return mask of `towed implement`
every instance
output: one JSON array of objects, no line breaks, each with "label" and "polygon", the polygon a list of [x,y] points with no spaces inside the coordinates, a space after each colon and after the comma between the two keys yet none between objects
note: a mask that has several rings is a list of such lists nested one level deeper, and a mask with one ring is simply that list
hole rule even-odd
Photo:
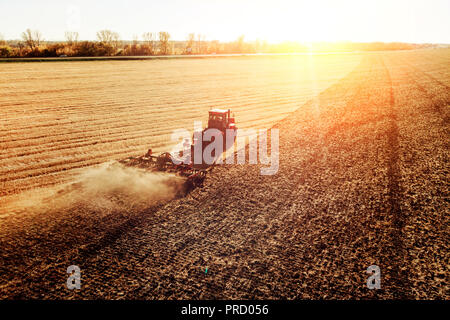
[{"label": "towed implement", "polygon": [[[198,133],[194,133],[193,142],[190,146],[190,156],[189,161],[177,164],[173,160],[172,155],[168,152],[164,152],[156,156],[153,154],[151,149],[144,155],[136,157],[129,157],[118,161],[123,165],[140,168],[145,170],[166,172],[175,174],[181,177],[185,178],[184,187],[185,194],[198,187],[202,187],[207,174],[214,165],[215,161],[211,164],[207,164],[202,160],[198,165],[196,160],[194,163],[194,149],[199,146],[203,152],[207,145],[213,141],[206,141],[197,138],[200,133],[202,139],[207,129],[217,129],[222,136],[224,146],[229,146],[233,144],[236,137],[236,127],[234,117],[231,117],[231,113],[230,109],[226,110],[222,109],[214,109],[209,111],[208,127]],[[228,129],[234,131],[232,143],[227,143],[226,138],[226,133]],[[216,159],[221,155],[214,155]]]}]

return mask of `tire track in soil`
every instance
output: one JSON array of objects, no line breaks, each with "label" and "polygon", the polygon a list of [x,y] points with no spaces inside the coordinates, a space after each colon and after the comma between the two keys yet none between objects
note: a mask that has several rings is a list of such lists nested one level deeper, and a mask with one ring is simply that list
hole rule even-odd
[{"label": "tire track in soil", "polygon": [[[423,94],[427,96],[430,101],[433,101],[433,98],[438,97],[438,95],[432,93],[421,84],[417,80],[416,78],[412,76],[411,72],[405,67],[402,71],[406,71],[409,81],[412,81]],[[438,80],[434,77],[426,73],[420,69],[414,66],[406,60],[402,59],[402,63],[406,65],[410,68],[430,79],[434,83],[442,86],[446,90],[450,89],[450,88],[442,82]],[[444,109],[450,102],[445,100],[440,103],[433,103],[433,107],[437,114],[442,118],[443,124],[448,123],[449,119],[444,110]]]},{"label": "tire track in soil", "polygon": [[394,299],[408,299],[410,296],[410,291],[411,286],[409,282],[407,269],[405,263],[407,257],[406,250],[404,246],[403,236],[404,228],[406,224],[405,217],[402,213],[401,206],[401,191],[400,180],[401,176],[399,166],[399,129],[397,123],[397,115],[395,109],[395,101],[394,90],[391,76],[389,71],[384,62],[384,57],[381,57],[382,61],[382,65],[385,70],[390,92],[389,110],[390,126],[387,131],[389,150],[387,150],[389,158],[387,176],[388,174],[388,193],[389,213],[392,219],[392,226],[391,235],[393,247],[390,252],[392,264],[391,277],[393,278],[391,283],[394,287],[393,293]]},{"label": "tire track in soil", "polygon": [[[394,86],[400,97],[397,103],[398,110],[405,116],[399,124],[402,138],[401,142],[401,167],[403,173],[402,182],[404,186],[402,204],[403,212],[408,218],[404,229],[409,231],[405,235],[404,244],[407,248],[409,276],[411,287],[409,298],[420,299],[441,299],[446,296],[445,291],[445,271],[448,265],[448,260],[446,256],[448,240],[446,236],[446,208],[445,165],[447,158],[448,143],[445,138],[448,133],[448,118],[449,93],[439,81],[435,81],[423,71],[404,58],[399,61],[391,57],[386,61],[393,77]],[[424,125],[418,118],[417,127],[410,128],[409,123],[413,112],[421,114],[428,125]],[[443,70],[448,70],[448,67],[437,61],[430,60],[426,69],[437,65]],[[424,151],[432,150],[427,158],[416,156]],[[433,163],[426,169],[420,165],[424,161]],[[405,89],[411,92],[411,96],[405,96]],[[425,203],[430,199],[440,202]],[[404,142],[412,140],[407,146]],[[423,140],[418,143],[414,139]],[[425,276],[427,281],[422,281]]]},{"label": "tire track in soil", "polygon": [[449,91],[450,87],[443,82],[439,80],[435,77],[432,75],[413,65],[405,60],[401,62],[403,62],[408,65],[411,69],[424,75],[428,78],[432,80],[434,82],[445,88],[447,91],[448,89]]},{"label": "tire track in soil", "polygon": [[[38,256],[41,258],[35,263],[29,264],[29,256],[14,252],[7,257],[8,263],[14,262],[16,266],[23,266],[27,265],[27,275],[26,284],[22,283],[18,283],[21,289],[17,289],[13,295],[7,297],[14,299],[35,298],[44,292],[48,295],[48,287],[58,288],[63,281],[65,276],[64,272],[67,266],[76,261],[82,270],[87,270],[90,263],[93,261],[100,251],[113,246],[123,237],[144,223],[152,225],[160,224],[164,219],[154,215],[160,208],[164,206],[164,203],[157,203],[143,211],[137,211],[123,221],[116,222],[117,217],[107,217],[99,220],[87,219],[76,226],[76,232],[82,235],[82,243],[78,237],[66,237],[62,248],[62,240],[51,240],[41,239],[49,242],[48,244],[53,247],[53,250],[58,250],[58,256],[49,256],[45,257],[45,251],[47,247],[41,248],[33,246],[33,256]],[[0,264],[0,269],[3,279],[11,283],[17,282],[17,272],[5,265]],[[64,224],[57,224],[47,231],[48,234],[68,233],[75,232],[69,228]],[[105,228],[99,238],[87,238],[96,224]],[[32,246],[28,246],[19,251],[29,250]],[[0,238],[0,246],[5,239]],[[74,217],[64,217],[67,219],[74,219]]]}]

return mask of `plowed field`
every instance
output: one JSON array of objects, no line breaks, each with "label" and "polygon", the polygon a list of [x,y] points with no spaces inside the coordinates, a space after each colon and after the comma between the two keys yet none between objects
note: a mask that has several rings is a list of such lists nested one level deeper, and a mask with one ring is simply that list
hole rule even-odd
[{"label": "plowed field", "polygon": [[[308,64],[288,57],[191,61],[210,65],[200,72],[185,61],[167,61],[160,68],[149,62],[94,62],[84,71],[78,70],[85,62],[57,64],[34,64],[1,66],[0,103],[3,124],[1,174],[4,195],[26,187],[22,179],[29,179],[28,186],[43,185],[39,177],[62,175],[61,170],[90,165],[123,155],[144,151],[146,146],[162,138],[174,123],[181,125],[203,117],[210,106],[232,107],[242,127],[274,126],[280,130],[280,168],[276,175],[260,176],[260,164],[216,166],[206,180],[204,188],[195,190],[186,197],[169,200],[160,197],[147,206],[126,201],[117,206],[89,204],[73,195],[62,200],[46,199],[42,207],[3,214],[0,220],[0,298],[135,299],[307,299],[311,298],[356,299],[449,299],[449,225],[448,148],[450,104],[450,50],[432,50],[371,53],[355,56],[300,58],[313,60],[324,67],[306,79],[300,71]],[[66,288],[67,266],[75,264],[82,269],[82,289],[70,291]],[[178,112],[171,119],[154,126],[147,123],[163,118],[163,113],[146,113],[155,96],[159,96],[155,111],[171,106]],[[366,267],[375,264],[381,268],[381,290],[368,290]],[[113,193],[116,204],[130,196]],[[30,85],[42,80],[42,87],[31,90]],[[71,91],[57,84],[69,80]],[[72,71],[83,76],[66,79]],[[168,71],[179,77],[165,78]],[[124,80],[123,72],[128,72],[130,79]],[[97,69],[108,68],[106,74]]]}]

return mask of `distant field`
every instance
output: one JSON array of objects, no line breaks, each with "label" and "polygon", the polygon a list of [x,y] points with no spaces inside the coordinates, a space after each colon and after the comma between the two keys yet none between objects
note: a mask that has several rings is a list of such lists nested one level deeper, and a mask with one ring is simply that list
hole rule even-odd
[{"label": "distant field", "polygon": [[206,120],[209,107],[230,108],[235,112],[239,128],[262,128],[270,126],[346,75],[360,63],[361,54],[339,54],[333,55],[245,57],[224,57],[212,59],[184,59],[141,61],[94,61],[35,63],[9,63],[0,65],[0,196],[64,181],[71,177],[80,168],[131,155],[143,154],[150,146],[156,152],[166,150],[170,145],[170,134],[173,129],[182,128],[192,130],[194,120]]}]

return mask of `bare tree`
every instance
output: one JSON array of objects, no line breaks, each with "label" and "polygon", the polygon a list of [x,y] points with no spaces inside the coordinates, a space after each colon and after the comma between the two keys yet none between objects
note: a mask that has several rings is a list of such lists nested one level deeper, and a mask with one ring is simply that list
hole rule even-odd
[{"label": "bare tree", "polygon": [[113,34],[113,40],[112,44],[115,50],[117,50],[121,43],[119,34],[115,32]]},{"label": "bare tree", "polygon": [[22,33],[22,38],[25,43],[30,49],[31,50],[33,50],[41,45],[42,40],[43,42],[42,34],[37,30],[31,31],[33,30],[27,29],[26,31]]},{"label": "bare tree", "polygon": [[127,45],[125,50],[130,52],[129,53],[132,55],[136,55],[140,52],[139,39],[137,35],[133,35],[133,39],[131,45]]},{"label": "bare tree", "polygon": [[3,34],[0,33],[0,45],[5,45],[6,43],[5,38],[4,40]]},{"label": "bare tree", "polygon": [[238,53],[242,53],[244,49],[244,40],[245,36],[244,35],[240,35],[242,36],[239,36],[236,42],[236,49]]},{"label": "bare tree", "polygon": [[197,34],[196,48],[196,52],[199,53],[205,53],[206,51],[206,44],[205,39],[206,41],[206,36],[201,34]]},{"label": "bare tree", "polygon": [[214,54],[219,53],[220,48],[220,44],[218,40],[215,40],[211,41],[211,46],[210,44],[209,52]]},{"label": "bare tree", "polygon": [[206,37],[207,36],[203,35],[201,37],[201,51],[202,53],[206,53],[207,52],[207,48]]},{"label": "bare tree", "polygon": [[19,52],[20,56],[22,56],[24,47],[24,43],[21,41],[20,40],[17,44],[18,48],[19,48]]},{"label": "bare tree", "polygon": [[167,32],[159,32],[159,37],[160,53],[164,55],[170,54],[170,48],[169,44],[170,34]]},{"label": "bare tree", "polygon": [[133,36],[133,42],[132,40],[133,45],[137,45],[139,41],[139,37],[135,34]]},{"label": "bare tree", "polygon": [[110,30],[106,30],[97,31],[97,38],[100,42],[112,47],[114,50],[114,52],[116,52],[119,46],[120,42],[120,37],[118,33]]},{"label": "bare tree", "polygon": [[197,51],[196,49],[197,53],[201,53],[201,36],[202,38],[201,34],[198,34],[197,37],[197,45],[196,43]]},{"label": "bare tree", "polygon": [[102,42],[106,44],[113,45],[115,41],[116,42],[119,41],[119,34],[110,30],[106,30],[106,29],[97,32],[97,37],[98,41]]},{"label": "bare tree", "polygon": [[104,42],[102,43],[110,44],[113,40],[113,32],[110,30],[102,30],[97,32],[97,38],[99,42]]},{"label": "bare tree", "polygon": [[193,49],[195,41],[195,33],[190,33],[188,36],[186,47],[186,53],[190,54],[193,53]]},{"label": "bare tree", "polygon": [[65,37],[68,44],[68,45],[73,46],[71,45],[77,44],[79,35],[78,32],[74,32],[66,31],[65,33]]},{"label": "bare tree", "polygon": [[145,32],[142,37],[148,49],[150,54],[155,54],[156,34],[151,32]]}]

